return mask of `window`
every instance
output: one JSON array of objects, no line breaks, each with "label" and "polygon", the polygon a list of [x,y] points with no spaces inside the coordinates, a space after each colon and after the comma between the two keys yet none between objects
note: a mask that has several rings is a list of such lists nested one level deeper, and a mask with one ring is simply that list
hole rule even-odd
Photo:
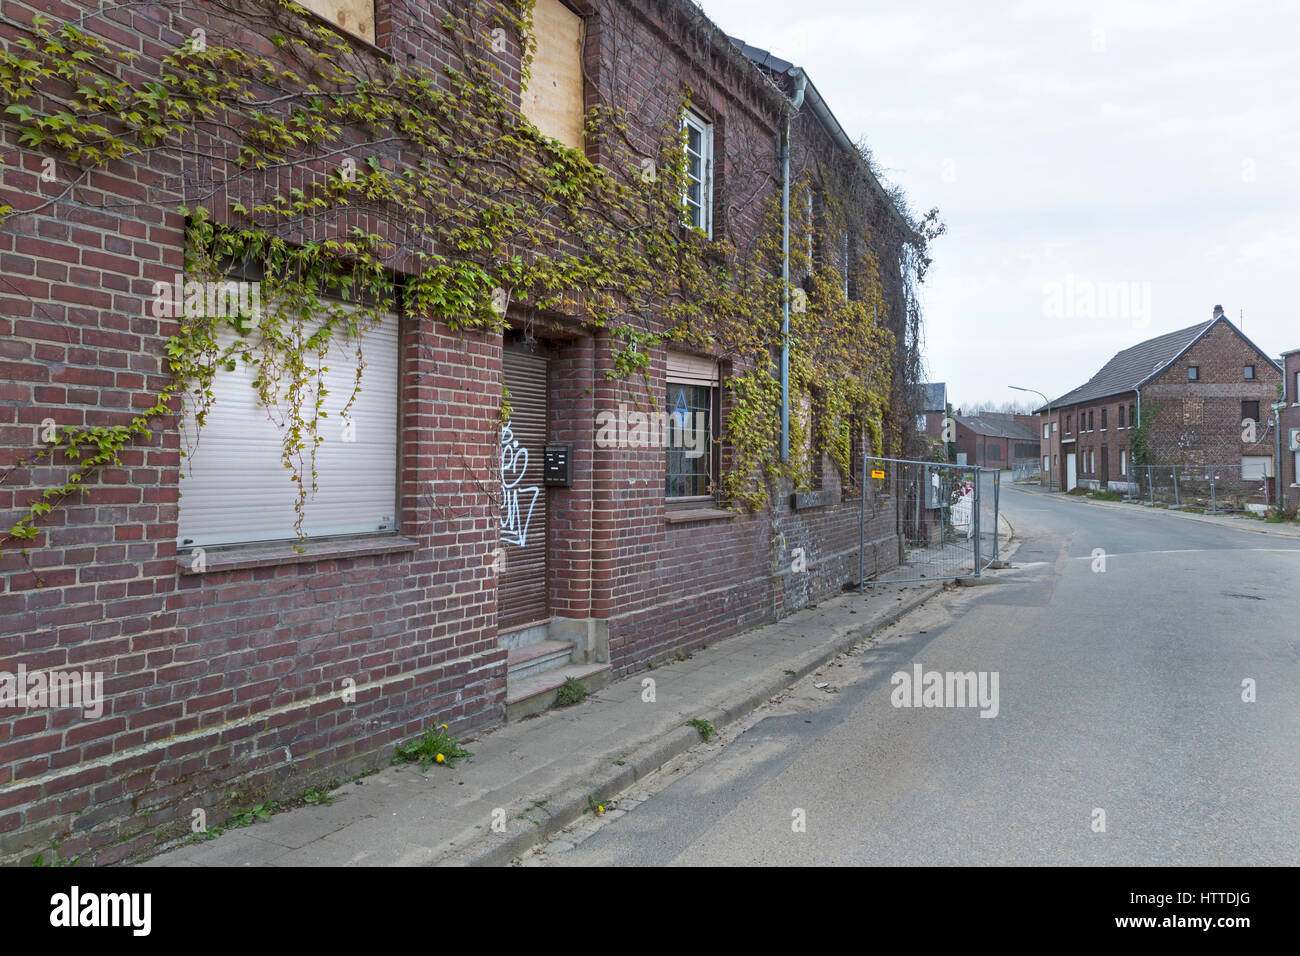
[{"label": "window", "polygon": [[1199,381],[1199,366],[1192,365],[1188,367],[1188,381]]},{"label": "window", "polygon": [[1054,421],[1051,424],[1051,431],[1055,434],[1058,430],[1058,422]]},{"label": "window", "polygon": [[1065,418],[1065,434],[1071,434],[1071,422],[1072,416],[1068,414]]},{"label": "window", "polygon": [[1121,449],[1120,456],[1120,472],[1121,476],[1127,476],[1127,457],[1128,453],[1126,449]]},{"label": "window", "polygon": [[1044,422],[1042,430],[1042,437],[1045,439],[1049,437],[1049,425]]},{"label": "window", "polygon": [[[183,474],[177,537],[182,548],[295,540],[295,489],[281,460],[282,431],[258,402],[252,383],[258,369],[241,361],[233,371],[218,369],[212,386],[215,398],[202,429],[196,429],[190,406],[182,423]],[[312,538],[394,532],[396,528],[398,351],[398,318],[390,314],[377,326],[361,333],[366,367],[346,420],[341,413],[354,392],[356,373],[356,341],[336,328],[321,364],[325,366],[323,410],[329,416],[321,422],[322,441],[316,450],[316,490],[306,499],[304,532]],[[216,339],[221,347],[234,343],[234,331],[223,326]],[[317,398],[313,386],[302,399],[302,409],[312,409]],[[311,473],[304,476],[310,490]]]},{"label": "window", "polygon": [[1042,463],[1042,468],[1044,472],[1050,471],[1049,460],[1049,456],[1043,456]]},{"label": "window", "polygon": [[717,364],[710,359],[670,351],[668,358],[665,435],[666,441],[666,497],[670,499],[706,498],[712,495],[716,465],[717,447],[714,441],[718,414],[719,378]]},{"label": "window", "polygon": [[1121,404],[1118,408],[1118,414],[1117,429],[1123,429],[1125,426],[1125,407]]},{"label": "window", "polygon": [[683,117],[683,129],[686,139],[686,160],[684,201],[687,223],[712,238],[712,205],[713,125],[697,114],[687,110]]},{"label": "window", "polygon": [[1136,407],[1134,404],[1130,404],[1129,409],[1129,419],[1130,427],[1136,427],[1138,424],[1135,411]]},{"label": "window", "polygon": [[374,43],[376,38],[375,29],[374,0],[297,0],[302,6],[355,35]]},{"label": "window", "polygon": [[1261,403],[1257,400],[1243,400],[1241,404],[1242,414],[1242,420],[1248,419],[1253,422],[1259,423],[1260,419]]},{"label": "window", "polygon": [[927,417],[924,413],[916,416],[916,427],[918,432],[924,432],[927,427]]},{"label": "window", "polygon": [[1087,414],[1088,414],[1088,430],[1093,432],[1095,424],[1094,412],[1090,409]]},{"label": "window", "polygon": [[584,144],[585,111],[583,61],[584,20],[558,0],[538,0],[533,8],[532,31],[535,44],[528,85],[521,93],[521,110],[542,133],[574,149],[582,149]]},{"label": "window", "polygon": [[1251,381],[1255,379],[1255,365],[1244,365],[1244,380]]},{"label": "window", "polygon": [[1101,408],[1101,430],[1107,430],[1107,408]]},{"label": "window", "polygon": [[1292,396],[1292,404],[1300,404],[1300,371],[1297,371],[1295,375],[1294,389]]}]

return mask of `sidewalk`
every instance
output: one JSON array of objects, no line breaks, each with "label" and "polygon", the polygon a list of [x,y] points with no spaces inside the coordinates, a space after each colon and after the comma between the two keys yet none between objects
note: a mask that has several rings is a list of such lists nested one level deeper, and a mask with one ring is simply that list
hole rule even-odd
[{"label": "sidewalk", "polygon": [[[169,850],[143,866],[302,866],[503,864],[580,817],[589,799],[618,792],[700,742],[699,733],[685,722],[698,717],[721,728],[938,593],[942,583],[870,585],[866,594],[840,594],[779,621],[712,644],[684,660],[636,673],[592,693],[582,704],[504,725],[464,743],[473,755],[451,767],[435,765],[423,773],[418,764],[390,767],[339,788],[333,803],[298,808],[206,841]],[[505,833],[492,831],[492,821],[504,811]],[[643,702],[648,679],[653,681],[655,702]]]},{"label": "sidewalk", "polygon": [[1300,524],[1289,522],[1273,524],[1259,519],[1227,515],[1215,515],[1201,514],[1175,509],[1154,507],[1138,502],[1107,501],[1049,491],[1038,485],[1007,484],[1003,487],[1012,487],[1030,494],[1047,495],[1061,499],[1076,501],[1092,505],[1130,511],[1137,508],[1150,512],[1165,513],[1192,520],[1221,525],[1238,530],[1300,538]]}]

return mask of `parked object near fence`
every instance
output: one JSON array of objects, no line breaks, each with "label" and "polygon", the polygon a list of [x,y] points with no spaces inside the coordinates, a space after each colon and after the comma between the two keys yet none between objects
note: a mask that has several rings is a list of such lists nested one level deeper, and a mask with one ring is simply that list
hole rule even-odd
[{"label": "parked object near fence", "polygon": [[863,523],[892,497],[897,497],[899,564],[906,577],[890,577],[890,581],[939,580],[980,573],[998,558],[997,526],[1000,473],[997,469],[931,462],[865,457],[862,474],[884,476],[870,479],[862,490]]}]

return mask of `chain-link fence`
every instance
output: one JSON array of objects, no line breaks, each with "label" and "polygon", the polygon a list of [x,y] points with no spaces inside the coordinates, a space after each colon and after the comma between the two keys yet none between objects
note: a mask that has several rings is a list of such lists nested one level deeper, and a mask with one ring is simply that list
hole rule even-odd
[{"label": "chain-link fence", "polygon": [[1180,508],[1197,509],[1212,513],[1262,511],[1270,505],[1269,483],[1265,473],[1268,466],[1261,462],[1254,464],[1202,465],[1166,464],[1132,466],[1127,483],[1119,487],[1112,480],[1110,489],[1133,499]]},{"label": "chain-link fence", "polygon": [[868,526],[878,523],[887,513],[890,499],[896,496],[895,530],[900,547],[899,562],[902,577],[890,576],[889,581],[938,580],[972,574],[978,575],[998,558],[997,530],[1000,474],[996,469],[940,463],[866,457],[863,463],[864,484],[861,547],[865,556]]}]

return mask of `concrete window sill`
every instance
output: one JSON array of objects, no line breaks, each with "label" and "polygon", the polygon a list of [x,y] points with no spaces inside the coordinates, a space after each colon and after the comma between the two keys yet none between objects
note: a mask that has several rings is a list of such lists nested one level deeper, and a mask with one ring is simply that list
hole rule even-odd
[{"label": "concrete window sill", "polygon": [[296,551],[292,543],[243,546],[220,550],[205,550],[202,569],[195,569],[194,548],[181,551],[177,556],[177,568],[180,574],[193,575],[273,566],[355,558],[381,554],[409,552],[417,549],[418,543],[395,535],[354,540],[338,540],[318,542],[307,542],[301,545],[303,552]]},{"label": "concrete window sill", "polygon": [[718,521],[732,519],[737,516],[732,512],[711,507],[694,507],[690,508],[668,509],[665,513],[665,523],[671,525],[705,521]]}]

